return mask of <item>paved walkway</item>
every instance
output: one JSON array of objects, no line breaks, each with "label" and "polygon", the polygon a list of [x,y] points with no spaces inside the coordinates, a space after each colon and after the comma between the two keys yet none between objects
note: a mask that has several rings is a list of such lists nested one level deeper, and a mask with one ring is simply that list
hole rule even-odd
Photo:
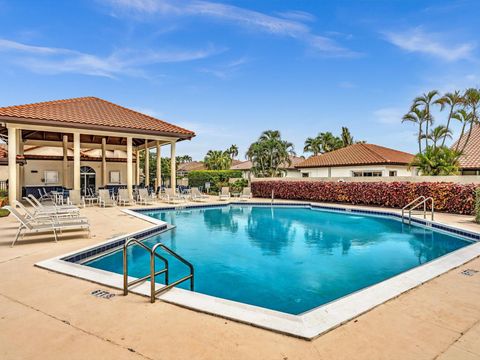
[{"label": "paved walkway", "polygon": [[[252,359],[456,359],[480,359],[480,272],[471,277],[460,274],[465,269],[480,270],[480,257],[394,299],[310,342],[286,336],[161,302],[150,304],[146,298],[134,295],[123,297],[121,291],[34,267],[36,262],[105,240],[116,235],[141,229],[146,225],[142,220],[126,215],[117,208],[104,209],[86,208],[81,212],[91,219],[93,238],[63,235],[58,244],[41,237],[27,237],[13,248],[8,247],[15,233],[16,224],[11,216],[0,220],[0,359]],[[480,227],[472,223],[470,217],[438,214],[437,220],[480,231]],[[118,295],[108,300],[92,296],[91,292],[98,289],[107,290]]]}]

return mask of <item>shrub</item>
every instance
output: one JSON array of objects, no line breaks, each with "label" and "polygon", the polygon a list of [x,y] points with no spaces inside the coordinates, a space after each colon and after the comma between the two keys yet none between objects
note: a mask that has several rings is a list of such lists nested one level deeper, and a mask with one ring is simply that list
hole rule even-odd
[{"label": "shrub", "polygon": [[189,185],[193,187],[203,187],[206,182],[210,182],[210,191],[215,192],[219,192],[219,186],[222,186],[222,184],[228,184],[230,178],[242,178],[242,171],[238,170],[199,170],[197,171],[192,171],[188,173]]},{"label": "shrub", "polygon": [[477,188],[476,191],[476,197],[475,212],[476,218],[475,216],[475,221],[480,224],[480,188]]},{"label": "shrub", "polygon": [[0,207],[0,218],[3,217],[5,217],[9,215],[11,213],[6,209],[1,209]]},{"label": "shrub", "polygon": [[233,192],[242,192],[245,187],[248,186],[248,182],[247,180],[242,178],[237,180],[233,183],[232,183],[230,187]]},{"label": "shrub", "polygon": [[295,200],[308,200],[322,202],[346,203],[360,205],[366,205],[401,208],[419,196],[433,197],[435,201],[435,210],[444,212],[470,215],[474,213],[475,203],[475,193],[478,189],[476,184],[461,184],[442,182],[433,183],[425,182],[420,183],[406,182],[344,182],[300,181],[258,181],[252,183],[252,192],[255,197],[271,198],[272,188],[276,198]]}]

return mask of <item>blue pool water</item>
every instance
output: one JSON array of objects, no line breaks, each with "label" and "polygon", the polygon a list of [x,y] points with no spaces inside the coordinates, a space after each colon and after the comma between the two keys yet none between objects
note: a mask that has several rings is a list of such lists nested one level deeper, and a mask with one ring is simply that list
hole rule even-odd
[{"label": "blue pool water", "polygon": [[[194,264],[195,270],[195,291],[201,293],[293,314],[301,313],[386,279],[469,244],[465,240],[419,227],[405,225],[393,219],[314,210],[303,208],[232,206],[223,207],[149,212],[145,214],[178,226],[172,230],[148,239],[144,242],[150,246],[160,241]],[[129,274],[137,278],[149,273],[148,253],[137,246],[129,248]],[[87,263],[89,266],[122,274],[122,253],[119,251]],[[171,265],[170,282],[188,274],[187,267],[168,256]],[[179,287],[188,289],[190,283],[186,282]],[[163,282],[163,276],[159,275],[156,282]]]}]

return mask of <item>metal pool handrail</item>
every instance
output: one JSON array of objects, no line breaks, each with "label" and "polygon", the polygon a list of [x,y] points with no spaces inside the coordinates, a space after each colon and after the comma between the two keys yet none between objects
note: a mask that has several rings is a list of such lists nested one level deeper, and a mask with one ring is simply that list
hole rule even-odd
[{"label": "metal pool handrail", "polygon": [[[135,238],[130,238],[126,240],[123,249],[123,293],[125,296],[128,295],[128,287],[132,286],[148,279],[153,283],[154,283],[155,276],[165,273],[165,282],[168,286],[169,279],[168,278],[168,272],[169,268],[167,259],[158,254],[153,253],[152,249],[151,249]],[[128,247],[133,244],[138,245],[149,253],[151,258],[155,256],[162,260],[165,266],[165,268],[157,272],[150,272],[150,274],[140,278],[128,282]]]},{"label": "metal pool handrail", "polygon": [[[194,268],[192,264],[171,249],[165,245],[161,243],[156,243],[151,250],[150,264],[151,276],[151,303],[154,303],[157,295],[172,288],[177,285],[185,281],[190,280],[190,290],[194,292]],[[190,270],[190,274],[170,284],[169,285],[167,281],[165,286],[157,290],[156,291],[155,284],[155,275],[156,277],[155,268],[155,256],[159,256],[156,252],[159,247],[174,257],[181,262],[188,266]]]},{"label": "metal pool handrail", "polygon": [[420,196],[402,208],[402,222],[404,222],[404,217],[405,219],[404,213],[407,208],[408,208],[408,222],[410,226],[411,222],[411,218],[413,209],[414,210],[420,206],[423,205],[423,215],[424,219],[426,219],[427,207],[427,202],[431,200],[431,219],[433,222],[434,218],[434,199],[431,197],[426,198],[425,196]]}]

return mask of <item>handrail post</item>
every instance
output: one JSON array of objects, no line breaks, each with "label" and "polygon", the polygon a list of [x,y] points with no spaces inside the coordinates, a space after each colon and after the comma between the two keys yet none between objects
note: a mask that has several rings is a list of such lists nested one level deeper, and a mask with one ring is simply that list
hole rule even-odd
[{"label": "handrail post", "polygon": [[150,256],[150,269],[151,273],[150,282],[150,302],[153,303],[155,302],[155,257],[152,250],[152,252]]},{"label": "handrail post", "polygon": [[128,241],[130,240],[127,239],[124,245],[123,254],[123,294],[124,296],[128,295],[128,261],[127,248],[129,243]]}]

